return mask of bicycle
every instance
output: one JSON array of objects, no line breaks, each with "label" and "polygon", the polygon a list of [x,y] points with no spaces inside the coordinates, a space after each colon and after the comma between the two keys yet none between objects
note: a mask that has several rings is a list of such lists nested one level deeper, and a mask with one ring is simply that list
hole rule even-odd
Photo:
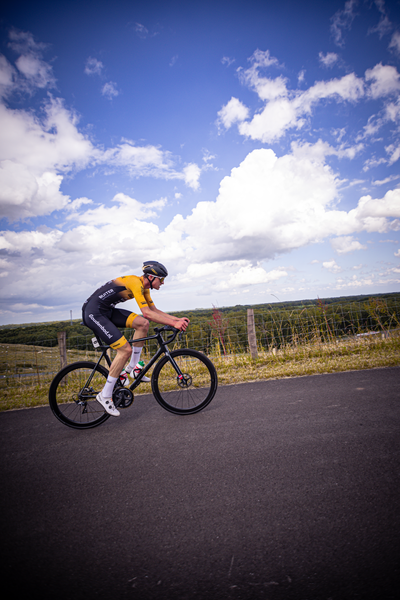
[{"label": "bicycle", "polygon": [[[217,372],[211,360],[200,352],[189,348],[178,349],[170,351],[167,345],[174,341],[180,330],[170,326],[153,329],[156,334],[130,341],[131,346],[134,342],[156,339],[159,347],[129,388],[122,385],[118,379],[113,392],[113,400],[116,407],[123,409],[129,407],[134,401],[134,391],[150,368],[155,365],[151,378],[152,392],[157,402],[166,410],[177,415],[191,415],[203,410],[212,400],[217,390],[218,384]],[[100,363],[104,357],[109,368],[111,364],[111,360],[107,352],[111,346],[103,345],[97,334],[92,340],[94,347],[102,352],[97,362],[87,361],[79,361],[66,366],[57,373],[49,388],[49,403],[54,416],[64,424],[75,429],[89,429],[100,425],[106,421],[110,416],[95,398],[103,387],[109,371]],[[162,333],[172,332],[165,340]]]}]

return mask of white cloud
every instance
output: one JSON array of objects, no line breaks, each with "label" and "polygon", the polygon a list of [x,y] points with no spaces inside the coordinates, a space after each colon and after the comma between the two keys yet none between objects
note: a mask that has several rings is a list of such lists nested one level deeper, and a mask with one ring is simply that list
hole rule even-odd
[{"label": "white cloud", "polygon": [[128,223],[131,227],[135,221],[141,221],[156,217],[159,211],[165,206],[167,202],[166,198],[143,204],[123,193],[118,193],[112,198],[112,202],[116,204],[110,207],[103,205],[88,209],[83,212],[78,212],[82,205],[88,203],[87,199],[80,199],[80,203],[75,203],[74,210],[68,215],[67,219],[76,221],[82,224],[86,225],[90,224],[96,227],[106,225],[114,226],[119,228],[121,223]]},{"label": "white cloud", "polygon": [[45,44],[35,42],[32,34],[15,30],[11,30],[9,37],[10,41],[9,45],[15,52],[20,54],[15,63],[20,75],[14,79],[14,88],[26,91],[31,91],[35,88],[50,88],[55,86],[56,81],[54,77],[52,67],[43,60],[43,53],[46,48]]},{"label": "white cloud", "polygon": [[[62,193],[62,178],[84,168],[121,170],[133,177],[149,177],[180,181],[195,191],[199,189],[201,172],[212,167],[213,155],[205,150],[202,165],[182,162],[160,146],[143,145],[124,139],[113,147],[100,148],[81,132],[77,116],[58,99],[50,99],[42,112],[12,110],[0,104],[0,200],[4,216],[14,219],[33,217],[63,210],[60,228],[0,233],[2,293],[9,298],[22,297],[29,288],[30,304],[59,302],[60,280],[69,297],[84,298],[88,288],[92,289],[118,273],[135,272],[151,247],[154,254],[173,267],[172,288],[175,273],[180,273],[189,287],[198,286],[198,293],[210,293],[203,284],[205,278],[213,282],[212,289],[225,295],[257,286],[262,291],[289,276],[289,268],[265,268],[265,262],[279,255],[332,238],[332,247],[339,255],[366,248],[356,238],[362,232],[387,232],[400,229],[400,190],[391,190],[381,197],[363,196],[352,210],[341,209],[340,199],[345,180],[327,163],[328,156],[351,160],[365,150],[367,142],[343,143],[345,132],[336,130],[336,147],[321,139],[312,144],[298,141],[291,144],[291,151],[281,157],[265,147],[254,150],[220,182],[218,198],[199,202],[188,216],[176,215],[167,227],[158,226],[168,204],[165,197],[145,203],[127,194],[114,192],[100,206],[87,197],[72,199]],[[293,90],[284,76],[265,76],[267,69],[280,68],[278,61],[267,52],[258,51],[250,58],[250,68],[238,70],[240,80],[256,92],[262,110],[254,113],[235,96],[218,113],[219,125],[227,129],[236,124],[241,135],[267,143],[281,138],[287,131],[304,129],[317,107],[326,101],[358,103],[363,97],[368,101],[382,99],[383,110],[368,121],[368,134],[373,136],[386,122],[399,123],[400,103],[390,96],[399,92],[399,76],[396,69],[379,64],[367,71],[364,80],[351,73],[341,78],[315,82],[306,90]],[[22,51],[14,66],[0,56],[0,83],[5,94],[17,89],[31,92],[54,83],[51,69],[43,69],[42,46],[34,50]],[[387,147],[387,158],[373,157],[364,164],[371,166],[396,161],[400,155],[400,145],[394,136]],[[326,260],[318,254],[320,264],[335,273],[341,269],[334,260]],[[101,74],[102,62],[91,62],[92,74]],[[373,183],[388,185],[397,176],[391,175]],[[320,59],[334,64],[332,53],[328,53]],[[183,195],[175,188],[175,199]],[[350,118],[346,134],[351,135]]]},{"label": "white cloud", "polygon": [[225,56],[221,59],[221,63],[226,65],[229,66],[235,62],[235,60],[236,59]]},{"label": "white cloud", "polygon": [[[349,288],[359,288],[363,287],[363,288],[371,286],[374,284],[373,278],[369,278],[357,279],[357,276],[353,276],[351,279],[346,281],[338,278],[335,288],[339,290]],[[379,283],[383,283],[385,285],[392,282],[387,281],[383,281]]]},{"label": "white cloud", "polygon": [[373,157],[367,160],[366,160],[363,167],[363,171],[367,171],[372,168],[379,166],[381,164],[385,164],[389,161],[383,157],[379,158]]},{"label": "white cloud", "polygon": [[337,265],[337,264],[334,259],[330,261],[324,261],[322,264],[323,268],[327,269],[330,272],[334,273],[338,273],[342,271],[341,267]]},{"label": "white cloud", "polygon": [[108,149],[99,157],[99,161],[112,166],[125,167],[135,176],[152,174],[171,171],[173,166],[173,162],[168,152],[164,152],[160,148],[151,145],[143,146],[136,146],[132,141],[123,139],[119,145],[113,148]]},{"label": "white cloud", "polygon": [[84,72],[88,75],[95,75],[93,74],[101,75],[102,71],[104,67],[103,63],[95,58],[89,57],[86,62]]},{"label": "white cloud", "polygon": [[248,259],[252,261],[259,261],[272,258],[277,254],[317,242],[333,235],[344,236],[335,246],[340,250],[361,249],[361,245],[347,237],[359,231],[383,232],[398,228],[400,213],[400,190],[390,190],[382,199],[374,199],[370,196],[361,197],[357,207],[349,212],[337,210],[339,180],[325,162],[324,153],[319,150],[313,154],[309,145],[302,152],[302,147],[293,145],[293,153],[279,158],[271,150],[261,149],[251,152],[242,163],[221,181],[219,196],[215,202],[200,202],[186,220],[179,216],[174,219],[169,227],[178,235],[182,235],[182,245],[188,258],[194,262]]},{"label": "white cloud", "polygon": [[354,240],[352,236],[342,236],[331,240],[331,245],[334,250],[339,254],[344,254],[359,250],[366,250],[367,246],[363,245],[356,240]]},{"label": "white cloud", "polygon": [[11,29],[9,33],[9,38],[10,40],[9,45],[15,52],[23,54],[25,53],[40,54],[46,49],[46,44],[39,42],[35,42],[33,35],[29,32],[25,32],[15,29]]},{"label": "white cloud", "polygon": [[368,69],[365,73],[365,78],[367,82],[371,82],[370,84],[369,93],[373,99],[375,99],[395,93],[400,90],[400,76],[395,67],[388,65],[383,66],[380,62],[373,69]]},{"label": "white cloud", "polygon": [[229,129],[235,122],[239,122],[243,121],[248,118],[249,113],[249,109],[241,102],[236,98],[232,97],[230,100],[218,113],[219,120],[226,129]]},{"label": "white cloud", "polygon": [[[292,153],[277,158],[272,150],[261,149],[250,152],[243,162],[221,181],[219,195],[215,201],[199,202],[187,218],[177,214],[164,230],[154,223],[167,204],[166,197],[147,204],[120,193],[114,196],[111,207],[104,205],[96,206],[87,198],[80,198],[69,205],[66,221],[69,230],[45,229],[36,231],[2,232],[0,236],[4,273],[13,273],[2,277],[3,296],[26,294],[27,288],[36,302],[57,303],[62,266],[63,289],[67,289],[65,298],[84,298],[88,291],[118,273],[135,272],[146,258],[149,248],[167,264],[172,265],[174,274],[178,273],[189,290],[196,289],[198,294],[211,293],[198,283],[207,278],[215,292],[231,295],[257,284],[264,290],[288,276],[288,269],[274,268],[268,271],[261,264],[274,256],[336,236],[333,245],[340,253],[361,249],[353,235],[362,231],[389,231],[400,227],[400,190],[390,190],[383,198],[373,199],[370,195],[361,198],[356,208],[347,212],[337,210],[339,179],[325,161],[326,146],[320,146],[315,149],[293,145]],[[334,260],[322,261],[324,268],[336,274],[341,269]],[[170,282],[173,290],[175,285],[173,275]]]},{"label": "white cloud", "polygon": [[52,84],[54,84],[54,80],[51,67],[36,56],[21,56],[16,60],[16,65],[19,71],[35,86],[41,88],[49,87]]},{"label": "white cloud", "polygon": [[385,119],[393,122],[396,122],[400,120],[400,98],[398,98],[396,102],[391,102],[385,105]]},{"label": "white cloud", "polygon": [[97,156],[97,163],[126,169],[133,177],[149,176],[168,180],[175,179],[183,180],[187,186],[195,190],[199,188],[199,179],[201,174],[201,170],[196,163],[191,163],[185,166],[181,172],[176,170],[170,153],[152,145],[142,146],[136,146],[133,141],[123,139],[119,145],[114,148],[110,148]]},{"label": "white cloud", "polygon": [[199,179],[201,172],[201,170],[196,163],[192,163],[184,167],[183,172],[184,179],[186,184],[193,189],[196,190],[199,188]]},{"label": "white cloud", "polygon": [[149,31],[143,24],[139,23],[135,23],[134,28],[135,32],[137,33],[139,37],[143,38],[143,39],[147,37],[149,33]]},{"label": "white cloud", "polygon": [[77,129],[75,116],[67,111],[59,101],[51,101],[46,108],[43,121],[41,121],[28,112],[8,109],[0,104],[0,177],[2,184],[0,188],[1,208],[1,215],[13,220],[47,214],[64,207],[70,199],[59,191],[64,173],[87,165],[94,155],[94,147]]},{"label": "white cloud", "polygon": [[[300,130],[307,125],[318,105],[327,100],[342,102],[358,103],[362,99],[371,100],[383,99],[383,108],[378,115],[371,115],[363,133],[357,137],[358,142],[374,135],[389,121],[396,123],[400,120],[400,101],[398,97],[394,100],[388,101],[388,97],[400,94],[400,75],[395,67],[380,63],[365,71],[365,79],[361,79],[353,73],[326,81],[317,81],[306,90],[293,90],[288,88],[288,80],[281,76],[270,78],[261,75],[261,70],[271,66],[279,66],[276,59],[270,57],[268,52],[264,53],[257,51],[251,58],[252,65],[248,70],[238,69],[241,82],[255,91],[264,104],[263,108],[251,116],[250,109],[234,96],[218,113],[218,124],[228,130],[236,123],[240,135],[266,143],[270,143],[278,140],[291,130]],[[320,60],[327,65],[335,64],[337,55],[333,52],[324,55],[320,52]],[[397,153],[390,147],[390,164],[397,160]]]},{"label": "white cloud", "polygon": [[331,19],[332,24],[331,27],[331,32],[335,43],[340,47],[344,46],[343,32],[346,30],[350,30],[353,21],[355,17],[355,10],[358,4],[358,0],[347,0],[343,9],[337,11]]},{"label": "white cloud", "polygon": [[287,276],[287,272],[285,270],[275,269],[267,271],[261,267],[253,267],[249,264],[246,264],[228,275],[228,276],[224,278],[220,277],[219,280],[215,283],[214,288],[217,291],[223,291],[245,286],[270,283]]},{"label": "white cloud", "polygon": [[109,99],[111,99],[119,95],[119,90],[118,92],[117,86],[115,82],[110,81],[110,82],[105,83],[103,87],[102,88],[102,95]]},{"label": "white cloud", "polygon": [[78,130],[78,117],[64,107],[62,101],[53,99],[46,104],[42,120],[38,118],[32,113],[21,110],[11,110],[0,103],[0,182],[1,216],[14,220],[49,214],[66,206],[70,199],[61,192],[61,186],[65,173],[96,165],[125,169],[133,177],[149,176],[158,178],[183,180],[190,188],[198,189],[201,171],[197,165],[189,164],[180,171],[176,170],[170,154],[154,146],[137,146],[127,140],[123,140],[118,146],[104,150],[97,148]]},{"label": "white cloud", "polygon": [[0,97],[4,98],[12,94],[17,91],[30,94],[36,88],[55,87],[55,80],[53,76],[51,67],[38,57],[33,55],[21,55],[16,61],[16,68],[12,66],[4,56],[0,54]]},{"label": "white cloud", "polygon": [[385,0],[375,0],[376,7],[381,14],[379,22],[376,26],[370,29],[368,33],[378,33],[380,38],[389,33],[393,27],[393,26],[388,17],[386,12],[385,5]]},{"label": "white cloud", "polygon": [[0,96],[3,97],[7,95],[13,87],[16,75],[16,70],[3,55],[0,55]]},{"label": "white cloud", "polygon": [[398,249],[397,252],[394,253],[394,256],[399,257],[400,257],[400,249]]},{"label": "white cloud", "polygon": [[[232,98],[218,113],[220,123],[227,129],[237,122],[240,134],[255,140],[259,140],[265,143],[275,141],[284,135],[289,129],[301,129],[311,114],[314,107],[323,100],[328,99],[356,102],[364,95],[364,82],[352,73],[341,78],[328,81],[319,81],[305,91],[288,90],[287,80],[281,76],[273,79],[260,76],[260,70],[268,66],[278,66],[277,59],[271,58],[268,52],[263,53],[258,51],[251,57],[252,65],[248,70],[239,70],[241,81],[254,90],[265,104],[264,108],[249,121],[249,110],[238,98]],[[378,71],[373,76],[379,77]]]},{"label": "white cloud", "polygon": [[304,69],[300,71],[298,75],[298,85],[301,85],[305,80],[305,75],[306,71]]},{"label": "white cloud", "polygon": [[[8,108],[4,103],[0,103],[0,188],[1,216],[13,221],[51,214],[68,206],[71,199],[60,190],[65,175],[86,168],[95,166],[125,169],[132,177],[151,177],[182,180],[191,188],[198,189],[201,170],[195,163],[187,164],[183,169],[177,170],[170,153],[150,145],[139,147],[125,139],[117,147],[105,149],[94,146],[87,136],[80,133],[78,115],[65,107],[62,99],[49,96],[39,112]],[[18,69],[11,65],[4,56],[0,56],[0,95],[7,98],[16,90],[30,94],[38,88],[49,87],[54,84],[51,68],[42,61],[40,54],[46,46],[35,43],[31,35],[13,32],[11,36],[13,49],[24,53],[15,61]],[[87,63],[87,69],[92,73],[99,72],[103,64],[91,58]],[[102,90],[110,98],[119,93],[110,81]],[[206,163],[204,169],[212,167]]]},{"label": "white cloud", "polygon": [[63,209],[68,202],[69,197],[63,195],[60,191],[60,187],[62,180],[62,176],[49,172],[45,172],[40,176],[33,175],[25,166],[9,161],[2,161],[0,172],[0,217],[6,217],[12,221],[24,219],[34,216],[39,216],[49,214],[55,210]]},{"label": "white cloud", "polygon": [[293,155],[297,157],[303,157],[314,161],[323,162],[327,156],[336,156],[341,159],[343,158],[352,159],[359,153],[361,152],[364,146],[360,143],[355,146],[346,146],[343,144],[335,148],[328,143],[319,139],[315,144],[307,143],[302,143],[292,142],[291,147]]},{"label": "white cloud", "polygon": [[374,199],[369,195],[360,198],[357,208],[352,210],[348,213],[352,218],[354,214],[359,226],[366,231],[388,231],[391,229],[398,230],[400,227],[400,188],[388,191],[382,199]]},{"label": "white cloud", "polygon": [[389,47],[389,49],[393,49],[395,52],[396,53],[400,55],[400,32],[398,31],[396,31],[393,35],[390,42]]},{"label": "white cloud", "polygon": [[391,144],[384,148],[389,155],[389,165],[391,165],[395,163],[400,157],[400,142],[395,143],[397,144]]},{"label": "white cloud", "polygon": [[400,175],[392,175],[382,180],[376,180],[371,182],[373,186],[374,185],[384,185],[391,182],[395,181],[400,178]]},{"label": "white cloud", "polygon": [[320,61],[325,67],[330,68],[335,64],[338,62],[339,56],[335,53],[331,52],[327,52],[324,56],[323,52],[319,52],[319,59]]}]

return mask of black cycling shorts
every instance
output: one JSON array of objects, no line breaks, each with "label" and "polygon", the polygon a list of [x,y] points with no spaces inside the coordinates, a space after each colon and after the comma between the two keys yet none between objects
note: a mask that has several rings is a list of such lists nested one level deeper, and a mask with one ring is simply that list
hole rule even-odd
[{"label": "black cycling shorts", "polygon": [[82,306],[82,313],[83,323],[89,328],[108,345],[115,349],[122,347],[127,341],[125,337],[118,328],[124,328],[131,327],[133,321],[138,315],[127,310],[110,307],[106,309],[98,306],[97,298],[91,298]]}]

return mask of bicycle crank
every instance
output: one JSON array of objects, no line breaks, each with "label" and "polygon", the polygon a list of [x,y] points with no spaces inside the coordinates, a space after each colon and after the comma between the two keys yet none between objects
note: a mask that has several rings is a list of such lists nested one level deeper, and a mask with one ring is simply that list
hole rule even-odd
[{"label": "bicycle crank", "polygon": [[114,390],[112,398],[116,407],[121,408],[127,408],[133,403],[134,399],[134,395],[130,389],[119,387]]}]

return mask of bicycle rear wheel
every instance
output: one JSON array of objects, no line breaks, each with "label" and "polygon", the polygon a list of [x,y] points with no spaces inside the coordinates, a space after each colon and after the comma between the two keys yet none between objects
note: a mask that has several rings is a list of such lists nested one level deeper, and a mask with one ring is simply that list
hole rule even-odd
[{"label": "bicycle rear wheel", "polygon": [[212,362],[204,354],[190,349],[172,350],[171,355],[183,374],[184,379],[180,380],[172,364],[166,355],[155,366],[151,380],[153,393],[158,403],[169,412],[180,415],[197,413],[206,407],[212,400],[216,392],[218,384],[217,372]]},{"label": "bicycle rear wheel", "polygon": [[[96,427],[108,419],[109,415],[96,399],[97,394],[102,390],[109,372],[104,367],[93,362],[82,361],[68,365],[59,372],[52,381],[49,391],[49,402],[52,412],[63,424],[76,429],[86,429]],[[93,377],[89,382],[89,379],[93,372]]]}]

